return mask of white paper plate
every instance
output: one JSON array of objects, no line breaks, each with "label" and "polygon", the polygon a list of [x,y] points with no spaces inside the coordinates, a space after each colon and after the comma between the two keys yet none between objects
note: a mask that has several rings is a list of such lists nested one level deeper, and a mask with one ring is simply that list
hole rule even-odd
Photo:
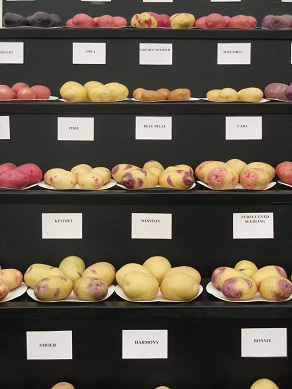
[{"label": "white paper plate", "polygon": [[44,303],[56,303],[60,302],[81,303],[87,303],[98,302],[103,301],[107,299],[113,294],[115,290],[115,286],[114,285],[110,285],[108,288],[108,292],[105,298],[101,300],[97,301],[89,301],[81,300],[76,297],[73,292],[65,299],[56,301],[45,301],[37,299],[32,288],[27,289],[27,293],[33,300]]},{"label": "white paper plate", "polygon": [[[162,187],[159,185],[158,185],[154,187],[148,187],[135,189],[131,189],[127,188],[124,186],[120,184],[117,184],[117,186],[123,189],[130,190],[128,191],[143,190],[151,189],[155,190],[155,188],[158,188],[168,190],[179,190],[183,191],[180,189],[174,188]],[[194,188],[196,185],[196,183],[195,183],[188,189],[185,190],[190,190]]]},{"label": "white paper plate", "polygon": [[133,98],[130,99],[133,101],[145,103],[162,102],[179,102],[194,101],[199,100],[199,98],[191,97],[190,96],[189,100],[162,100],[146,101],[140,100]]},{"label": "white paper plate", "polygon": [[219,299],[224,301],[231,302],[238,302],[243,303],[248,302],[246,303],[255,302],[261,302],[276,303],[288,301],[292,299],[292,294],[288,299],[284,300],[278,301],[264,299],[260,294],[261,293],[257,292],[253,299],[244,301],[236,300],[230,300],[225,297],[222,292],[214,287],[211,282],[209,282],[206,287],[206,291],[210,294]]},{"label": "white paper plate", "polygon": [[61,98],[58,99],[61,101],[67,103],[89,103],[93,104],[102,103],[109,103],[120,102],[129,100],[129,98],[121,99],[122,100],[117,100],[106,102],[108,101],[98,102],[94,102],[90,100],[88,100],[80,102],[69,102]]},{"label": "white paper plate", "polygon": [[[47,184],[43,181],[41,181],[41,182],[37,184],[40,188],[41,187],[45,189],[54,190],[81,190],[85,191],[90,189],[83,189],[78,185],[71,189],[56,189],[52,186]],[[110,181],[99,189],[97,190],[105,190],[113,187],[117,184],[115,180],[111,179]]]},{"label": "white paper plate", "polygon": [[[212,102],[221,103],[245,103],[258,104],[253,102],[251,103],[252,102],[242,101],[238,100],[230,102],[221,102],[213,100],[210,100],[206,98],[200,98],[200,100],[204,100]],[[262,98],[264,99],[262,99],[257,103],[265,103],[271,101],[268,99]]]},{"label": "white paper plate", "polygon": [[292,185],[285,183],[279,180],[278,183],[282,185],[288,186],[288,187],[292,188]]},{"label": "white paper plate", "polygon": [[[240,184],[237,184],[235,188],[231,189],[225,189],[228,190],[251,190],[253,189],[249,189],[243,188],[244,187]],[[265,189],[260,189],[262,190],[266,190],[270,189],[277,184],[273,181],[269,183]],[[213,189],[207,184],[203,182],[198,180],[197,182],[203,186],[204,186],[212,190],[215,190]]]},{"label": "white paper plate", "polygon": [[7,296],[2,300],[0,302],[1,303],[10,301],[19,297],[25,293],[27,289],[27,285],[23,282],[22,282],[19,287],[9,292]]},{"label": "white paper plate", "polygon": [[0,100],[0,102],[3,101],[14,101],[18,102],[27,101],[25,102],[29,101],[36,102],[51,101],[58,100],[58,97],[56,96],[50,96],[49,99],[12,99]]},{"label": "white paper plate", "polygon": [[38,185],[38,183],[34,184],[33,184],[29,186],[22,188],[12,188],[0,187],[0,189],[13,190],[24,190],[29,189]]},{"label": "white paper plate", "polygon": [[285,100],[277,99],[268,98],[268,101],[276,101],[288,103],[291,103],[292,101]]},{"label": "white paper plate", "polygon": [[198,295],[193,299],[186,301],[175,301],[169,300],[164,298],[160,291],[160,289],[158,293],[154,299],[147,301],[134,301],[128,298],[124,293],[122,289],[118,284],[115,288],[115,292],[118,296],[127,301],[140,303],[155,302],[164,302],[173,303],[173,302],[177,303],[181,303],[191,301],[197,298],[203,291],[203,288],[200,284],[200,287]]}]

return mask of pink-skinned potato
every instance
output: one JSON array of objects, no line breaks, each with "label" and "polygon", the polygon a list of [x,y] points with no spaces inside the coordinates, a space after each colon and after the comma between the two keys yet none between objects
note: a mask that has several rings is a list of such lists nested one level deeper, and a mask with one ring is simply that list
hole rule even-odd
[{"label": "pink-skinned potato", "polygon": [[199,18],[198,18],[195,23],[195,27],[203,29],[206,29],[207,28],[205,22],[205,21],[207,17],[208,16],[203,16]]},{"label": "pink-skinned potato", "polygon": [[218,167],[211,170],[208,174],[206,183],[213,189],[216,190],[227,190],[235,188],[239,181],[239,176],[237,172],[231,167],[230,166],[225,164],[225,166]]},{"label": "pink-skinned potato", "polygon": [[227,27],[230,28],[245,29],[249,29],[250,27],[250,18],[244,15],[237,15],[230,18],[227,23]]},{"label": "pink-skinned potato", "polygon": [[96,24],[93,18],[90,16],[84,13],[78,13],[80,14],[76,14],[72,19],[72,22],[75,28],[76,27],[80,27],[87,28],[96,27]]},{"label": "pink-skinned potato", "polygon": [[18,166],[16,165],[15,164],[10,162],[7,162],[0,165],[0,175],[6,172],[7,171],[14,169]]},{"label": "pink-skinned potato", "polygon": [[164,27],[164,18],[159,14],[153,12],[149,12],[148,10],[148,13],[156,19],[157,23],[157,27]]},{"label": "pink-skinned potato", "polygon": [[9,294],[10,290],[8,286],[5,282],[6,281],[4,281],[0,279],[0,301],[4,300],[7,295]]},{"label": "pink-skinned potato", "polygon": [[287,184],[292,185],[292,161],[286,161],[279,163],[276,167],[276,173],[279,179],[283,182]]},{"label": "pink-skinned potato", "polygon": [[48,100],[50,98],[51,94],[51,90],[47,87],[43,85],[34,85],[30,88],[36,92],[36,99]]},{"label": "pink-skinned potato", "polygon": [[290,101],[292,102],[292,87],[291,85],[287,87],[284,91],[284,96],[285,100]]},{"label": "pink-skinned potato", "polygon": [[214,29],[225,28],[226,26],[226,22],[223,16],[224,15],[222,15],[218,13],[212,13],[208,15],[205,20],[205,24],[207,29]]},{"label": "pink-skinned potato", "polygon": [[271,182],[275,176],[276,174],[276,169],[271,165],[265,162],[260,162],[254,161],[256,162],[251,162],[246,165],[242,172],[242,173],[247,170],[251,168],[259,169],[267,173]]},{"label": "pink-skinned potato", "polygon": [[248,17],[250,22],[250,27],[248,28],[255,28],[257,25],[257,19],[253,16],[249,15],[246,17]]},{"label": "pink-skinned potato", "polygon": [[197,178],[198,179],[206,183],[209,172],[214,168],[222,166],[225,166],[225,163],[221,161],[209,160],[208,160],[201,162],[195,169],[195,175]]},{"label": "pink-skinned potato", "polygon": [[8,285],[9,289],[9,290],[13,290],[17,288],[22,283],[23,279],[23,274],[17,269],[11,268],[7,268],[9,269],[1,269],[0,272],[0,280],[2,280]]},{"label": "pink-skinned potato", "polygon": [[253,190],[262,190],[266,188],[270,181],[270,179],[268,173],[258,168],[250,168],[246,170],[240,175],[240,182],[243,188]]},{"label": "pink-skinned potato", "polygon": [[289,86],[287,84],[274,82],[269,84],[264,88],[264,94],[267,98],[279,100],[285,100],[284,90]]},{"label": "pink-skinned potato", "polygon": [[12,87],[12,90],[17,94],[18,91],[24,87],[29,87],[29,85],[23,82],[19,82],[15,83]]},{"label": "pink-skinned potato", "polygon": [[127,21],[124,17],[120,16],[113,16],[114,22],[114,27],[118,28],[121,27],[126,27],[127,25]]},{"label": "pink-skinned potato", "polygon": [[113,17],[110,15],[103,15],[95,19],[95,22],[97,27],[106,28],[111,28],[115,26],[115,22]]},{"label": "pink-skinned potato", "polygon": [[267,15],[262,21],[262,27],[265,28],[269,29],[278,30],[286,29],[290,27],[290,23],[288,19],[286,17],[279,15]]},{"label": "pink-skinned potato", "polygon": [[292,28],[292,15],[290,14],[285,14],[281,16],[285,17],[289,22],[289,28]]},{"label": "pink-skinned potato", "polygon": [[72,28],[76,27],[73,23],[73,19],[71,18],[67,20],[65,24],[66,27]]},{"label": "pink-skinned potato", "polygon": [[19,170],[13,169],[14,170],[9,170],[4,173],[0,175],[0,187],[15,189],[22,189],[28,185],[29,179],[29,175]]},{"label": "pink-skinned potato", "polygon": [[27,185],[32,185],[37,183],[41,181],[43,176],[43,174],[41,168],[37,165],[33,163],[27,163],[19,166],[15,169],[13,170],[18,171],[20,171],[28,175],[29,177],[29,181]]},{"label": "pink-skinned potato", "polygon": [[0,85],[0,100],[12,100],[16,98],[16,94],[9,86],[5,85]]},{"label": "pink-skinned potato", "polygon": [[171,27],[170,18],[170,16],[166,14],[160,14],[160,15],[163,19],[163,26],[165,27],[169,27],[167,28]]},{"label": "pink-skinned potato", "polygon": [[36,91],[29,87],[23,87],[17,92],[16,97],[17,99],[22,100],[35,100],[36,98]]}]

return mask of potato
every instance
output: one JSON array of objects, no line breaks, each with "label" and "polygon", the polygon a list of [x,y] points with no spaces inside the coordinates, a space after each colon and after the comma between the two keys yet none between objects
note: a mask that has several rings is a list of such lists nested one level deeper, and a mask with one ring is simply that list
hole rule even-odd
[{"label": "potato", "polygon": [[258,88],[252,87],[248,87],[250,88],[245,88],[240,90],[238,93],[238,100],[247,102],[251,102],[256,103],[261,101],[263,97],[264,94],[262,90]]},{"label": "potato", "polygon": [[162,93],[154,90],[145,90],[145,91],[141,93],[141,97],[140,100],[143,101],[161,101],[166,100],[166,98],[165,94]]},{"label": "potato", "polygon": [[13,169],[14,170],[9,170],[5,172],[0,175],[0,187],[15,189],[22,189],[26,187],[28,185],[29,181],[29,176],[25,173],[19,170]]},{"label": "potato", "polygon": [[44,177],[44,182],[49,185],[51,185],[50,181],[51,177],[54,173],[59,171],[63,171],[63,172],[67,170],[60,168],[52,168],[45,172],[43,179]]},{"label": "potato", "polygon": [[171,28],[178,29],[188,29],[194,26],[195,22],[195,18],[193,14],[187,13],[179,13],[175,14],[170,17],[170,22]]},{"label": "potato", "polygon": [[130,164],[118,164],[112,168],[111,173],[114,180],[118,183],[120,183],[120,181],[124,174],[131,171],[132,170],[138,168],[137,166]]},{"label": "potato", "polygon": [[96,277],[83,276],[74,282],[73,291],[77,298],[81,300],[90,301],[98,301],[102,300],[106,297],[108,292],[108,288],[104,281]]},{"label": "potato", "polygon": [[165,169],[163,170],[166,171],[179,170],[183,170],[192,174],[192,175],[194,174],[194,170],[191,167],[191,166],[184,164],[178,164],[169,166]]},{"label": "potato", "polygon": [[177,101],[185,101],[189,100],[191,96],[191,92],[189,89],[185,88],[177,88],[179,89],[172,90],[169,95],[168,100]]},{"label": "potato", "polygon": [[143,13],[134,15],[131,20],[131,25],[132,27],[143,28],[153,28],[157,27],[157,21],[154,16],[147,12],[143,12]]},{"label": "potato", "polygon": [[65,276],[69,278],[74,282],[81,277],[85,269],[85,264],[82,258],[72,255],[66,257],[60,262],[59,267],[59,268]]},{"label": "potato", "polygon": [[288,86],[284,91],[284,96],[285,100],[292,102],[292,86]]},{"label": "potato", "polygon": [[9,289],[9,290],[13,290],[17,288],[22,283],[23,279],[23,274],[17,269],[10,268],[8,269],[0,269],[0,280],[4,281],[7,285]]},{"label": "potato", "polygon": [[134,99],[139,100],[141,100],[141,94],[145,91],[147,90],[143,88],[138,87],[140,88],[136,88],[133,92],[132,94]]},{"label": "potato", "polygon": [[285,300],[291,296],[292,292],[292,282],[287,279],[287,278],[275,276],[269,276],[271,277],[267,277],[262,280],[259,286],[259,291],[263,298],[274,301],[280,301]]},{"label": "potato", "polygon": [[221,290],[222,294],[228,299],[232,301],[233,300],[243,301],[250,300],[254,297],[258,289],[256,283],[252,278],[241,276],[237,276],[226,279],[222,285]]},{"label": "potato", "polygon": [[251,168],[249,169],[244,171],[240,176],[240,182],[243,187],[243,188],[247,189],[256,190],[262,190],[266,188],[270,181],[270,179],[268,173],[256,168]]},{"label": "potato", "polygon": [[6,282],[1,279],[0,280],[0,301],[4,300],[8,294],[9,294],[10,290]]},{"label": "potato", "polygon": [[150,160],[146,162],[145,162],[143,166],[143,169],[148,170],[149,170],[154,167],[160,169],[162,172],[164,169],[163,165],[159,162],[154,160]]},{"label": "potato", "polygon": [[157,294],[159,290],[159,283],[157,279],[151,274],[145,272],[139,271],[131,271],[127,272],[123,278],[122,284],[121,286],[123,291],[127,297],[134,301],[148,301],[153,299]]},{"label": "potato", "polygon": [[54,275],[43,278],[37,282],[34,288],[34,293],[37,299],[45,301],[57,301],[65,299],[71,294],[73,287],[73,281],[68,278],[64,276]]},{"label": "potato", "polygon": [[114,18],[110,15],[102,15],[102,16],[95,18],[96,25],[97,27],[108,28],[114,27],[115,21],[114,23]]},{"label": "potato", "polygon": [[225,164],[225,166],[218,167],[213,169],[209,172],[207,177],[206,182],[212,189],[217,190],[227,190],[235,188],[239,181],[239,176],[237,172],[231,167]]},{"label": "potato", "polygon": [[37,165],[33,163],[28,163],[17,166],[15,170],[20,171],[28,175],[29,179],[27,186],[28,185],[32,185],[37,183],[41,181],[43,176],[41,168]]},{"label": "potato", "polygon": [[247,260],[239,260],[241,261],[237,262],[234,268],[239,271],[244,275],[250,277],[251,277],[253,273],[255,273],[258,269],[256,265],[251,261]]},{"label": "potato", "polygon": [[77,178],[77,182],[80,187],[80,188],[88,190],[98,190],[104,185],[104,181],[101,175],[100,175],[96,173],[92,173],[92,171],[80,174]]},{"label": "potato", "polygon": [[285,270],[281,267],[276,265],[269,265],[262,267],[252,274],[251,278],[253,278],[258,286],[259,286],[263,279],[271,276],[275,276],[280,277],[287,278],[287,274]]},{"label": "potato", "polygon": [[250,389],[280,389],[274,382],[269,379],[265,378],[261,378],[254,382],[250,387]]},{"label": "potato", "polygon": [[240,175],[243,170],[246,167],[247,163],[239,159],[231,159],[227,161],[226,164],[231,167]]},{"label": "potato", "polygon": [[229,28],[248,29],[252,28],[251,27],[251,19],[249,16],[243,15],[236,15],[234,16],[229,18],[226,24],[226,27]]},{"label": "potato", "polygon": [[170,99],[171,91],[169,89],[165,88],[160,88],[156,90],[158,91],[157,92],[164,94],[166,98],[166,100],[169,100]]},{"label": "potato", "polygon": [[238,100],[238,92],[232,88],[222,88],[218,94],[218,101],[221,102],[233,102]]},{"label": "potato", "polygon": [[124,85],[120,83],[116,82],[111,82],[104,85],[109,88],[111,90],[112,94],[112,101],[124,100],[128,97],[129,93],[129,92],[128,88]]},{"label": "potato", "polygon": [[78,86],[81,84],[75,81],[68,81],[66,82],[61,86],[60,91],[60,95],[62,96],[65,90],[66,89],[70,87],[78,85],[76,86]]},{"label": "potato", "polygon": [[51,265],[38,263],[35,263],[30,266],[29,267],[24,274],[24,281],[30,288],[34,288],[36,283],[41,279],[48,276],[50,271],[53,267]]},{"label": "potato", "polygon": [[248,164],[247,164],[243,171],[241,172],[243,172],[249,169],[249,168],[253,168],[260,169],[266,172],[269,176],[270,181],[272,181],[276,174],[276,171],[274,167],[267,163],[263,162],[252,162]]},{"label": "potato", "polygon": [[159,284],[160,284],[164,276],[171,267],[171,264],[168,259],[162,256],[153,256],[144,261],[143,266],[147,268],[152,275],[158,280]]},{"label": "potato", "polygon": [[103,85],[101,82],[97,81],[89,81],[85,83],[84,86],[87,90],[88,92],[92,87],[96,86]]},{"label": "potato", "polygon": [[187,190],[191,188],[195,181],[194,177],[190,172],[183,170],[169,170],[171,171],[164,170],[159,177],[159,185],[162,187],[181,190]]},{"label": "potato", "polygon": [[90,165],[86,164],[79,164],[73,167],[72,167],[70,171],[75,174],[76,178],[77,177],[81,174],[86,172],[90,172],[92,169],[92,167]]},{"label": "potato", "polygon": [[178,266],[170,268],[165,275],[165,277],[173,273],[183,273],[188,274],[191,276],[200,284],[201,280],[201,276],[198,270],[192,267],[188,266]]},{"label": "potato", "polygon": [[75,174],[69,171],[59,169],[61,170],[55,170],[50,176],[49,184],[52,186],[56,189],[72,189],[76,186],[77,182],[77,178],[76,178]]},{"label": "potato", "polygon": [[290,161],[286,161],[279,163],[276,167],[276,173],[279,179],[283,182],[287,184],[292,185],[292,162]]},{"label": "potato", "polygon": [[218,98],[219,92],[222,90],[220,89],[211,89],[213,90],[209,90],[206,95],[207,99],[211,101],[215,101],[218,102],[219,100],[219,96]]},{"label": "potato", "polygon": [[111,172],[108,168],[104,167],[94,167],[93,169],[92,167],[91,173],[95,173],[101,176],[104,182],[104,184],[107,184],[111,179]]},{"label": "potato", "polygon": [[288,19],[281,15],[268,15],[263,19],[262,23],[262,27],[265,28],[274,30],[278,30],[287,29],[290,27],[290,23]]},{"label": "potato", "polygon": [[84,272],[83,273],[83,277],[88,276],[101,279],[107,286],[111,285],[115,279],[116,273],[115,267],[110,263],[109,262],[101,261],[102,262],[97,262],[86,268]]},{"label": "potato", "polygon": [[60,89],[61,96],[65,101],[70,102],[82,102],[88,100],[88,92],[86,88],[82,85],[78,83],[67,86],[61,93]]},{"label": "potato", "polygon": [[109,102],[113,100],[113,95],[111,89],[105,85],[99,85],[92,87],[88,92],[88,97],[90,101],[95,102]]},{"label": "potato", "polygon": [[16,165],[15,164],[10,162],[8,162],[0,164],[0,175],[9,170],[12,170],[16,168],[18,166]]},{"label": "potato", "polygon": [[65,382],[60,382],[56,384],[50,389],[75,389],[75,388],[71,383]]},{"label": "potato", "polygon": [[126,274],[131,271],[137,271],[144,272],[148,274],[151,274],[149,270],[145,267],[144,266],[137,263],[127,263],[127,264],[121,267],[116,273],[116,280],[119,286],[122,286],[123,279]]},{"label": "potato", "polygon": [[129,172],[124,174],[120,180],[120,184],[131,190],[145,188],[154,187],[158,185],[158,177],[149,171],[145,170],[146,169],[136,168],[138,169],[134,169]]},{"label": "potato", "polygon": [[212,13],[208,15],[205,20],[205,25],[207,29],[212,29],[225,28],[226,26],[226,22],[224,18],[221,14],[216,13]]},{"label": "potato", "polygon": [[242,273],[234,268],[223,266],[216,268],[213,272],[211,276],[211,280],[212,284],[216,289],[221,290],[223,284],[226,279],[233,277],[241,277]]},{"label": "potato", "polygon": [[221,166],[225,166],[225,163],[221,161],[208,160],[200,163],[195,169],[195,176],[201,181],[206,183],[209,172],[214,168],[220,167]]},{"label": "potato", "polygon": [[272,99],[281,100],[285,100],[284,93],[285,89],[289,86],[287,84],[279,83],[274,82],[267,85],[264,89],[264,94],[267,98]]},{"label": "potato", "polygon": [[199,284],[191,275],[184,273],[179,272],[173,273],[168,275],[164,277],[160,286],[160,290],[162,294],[166,299],[174,301],[187,301],[191,300],[197,296],[199,292]]}]

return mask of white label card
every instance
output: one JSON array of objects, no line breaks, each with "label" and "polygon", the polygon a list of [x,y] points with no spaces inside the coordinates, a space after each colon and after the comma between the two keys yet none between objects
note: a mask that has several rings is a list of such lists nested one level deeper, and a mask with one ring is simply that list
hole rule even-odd
[{"label": "white label card", "polygon": [[140,116],[136,118],[135,139],[140,140],[172,140],[172,117],[154,117],[148,116],[144,117]]},{"label": "white label card", "polygon": [[260,213],[233,213],[233,239],[274,239],[274,230],[273,213],[267,213],[264,212]]},{"label": "white label card", "polygon": [[226,121],[225,136],[226,140],[257,140],[262,139],[262,117],[241,117],[226,117]]},{"label": "white label card", "polygon": [[292,0],[280,0],[283,2],[292,2]]},{"label": "white label card", "polygon": [[58,117],[58,134],[57,132],[58,141],[94,141],[94,118],[92,117],[87,118],[75,117]]},{"label": "white label card", "polygon": [[102,3],[107,2],[111,2],[111,0],[80,0],[83,1],[90,1],[92,3],[100,3],[98,2]]},{"label": "white label card", "polygon": [[69,359],[73,359],[72,354],[72,331],[26,331],[27,353],[27,360],[52,360]]},{"label": "white label card", "polygon": [[139,65],[172,65],[173,49],[172,44],[150,43],[139,43]]},{"label": "white label card", "polygon": [[0,63],[3,64],[23,64],[24,62],[24,43],[22,42],[0,42]]},{"label": "white label card", "polygon": [[42,213],[42,239],[82,239],[82,213]]},{"label": "white label card", "polygon": [[241,357],[287,357],[287,328],[250,328],[248,329],[241,329]]},{"label": "white label card", "polygon": [[217,48],[217,65],[251,65],[251,43],[218,43]]},{"label": "white label card", "polygon": [[172,214],[163,214],[141,213],[132,213],[131,239],[172,239]]},{"label": "white label card", "polygon": [[168,330],[122,330],[122,359],[168,359]]},{"label": "white label card", "polygon": [[10,139],[10,117],[8,116],[0,116],[0,139]]},{"label": "white label card", "polygon": [[73,64],[106,64],[106,43],[78,43],[74,42],[73,45]]},{"label": "white label card", "polygon": [[166,3],[170,3],[174,1],[172,0],[143,0],[144,3],[156,3],[154,2],[159,3],[163,3],[161,2]]}]

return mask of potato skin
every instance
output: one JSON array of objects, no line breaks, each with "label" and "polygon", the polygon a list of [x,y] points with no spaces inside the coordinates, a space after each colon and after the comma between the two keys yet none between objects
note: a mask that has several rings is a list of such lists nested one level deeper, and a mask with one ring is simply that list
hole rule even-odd
[{"label": "potato skin", "polygon": [[1,279],[0,280],[0,301],[4,300],[7,295],[9,294],[10,290],[6,282]]},{"label": "potato skin", "polygon": [[154,90],[145,90],[145,91],[141,93],[141,101],[161,101],[166,100],[166,98],[165,94]]},{"label": "potato skin", "polygon": [[233,268],[224,266],[222,266],[217,268],[212,272],[211,279],[212,284],[216,289],[221,290],[223,284],[225,280],[229,278],[238,276],[241,277],[242,275],[240,272]]},{"label": "potato skin", "polygon": [[104,181],[102,177],[102,176],[97,173],[92,173],[91,171],[89,172],[83,173],[78,176],[77,181],[78,185],[83,189],[88,190],[98,190],[104,185]]},{"label": "potato skin", "polygon": [[200,284],[201,280],[201,275],[198,270],[192,267],[188,266],[178,266],[170,268],[165,275],[165,277],[173,273],[185,273],[190,275],[191,276]]},{"label": "potato skin", "polygon": [[65,276],[69,278],[74,282],[81,277],[85,269],[85,264],[82,258],[75,256],[71,255],[73,256],[68,256],[66,257],[60,262],[59,267]]},{"label": "potato skin", "polygon": [[45,264],[37,263],[35,263],[30,266],[29,267],[24,274],[24,280],[27,285],[31,288],[34,288],[36,283],[41,279],[48,276],[50,271],[53,267],[49,265]]},{"label": "potato skin", "polygon": [[66,170],[55,170],[51,176],[50,177],[50,185],[54,187],[56,189],[62,190],[63,189],[72,189],[76,186],[77,182],[77,179],[74,173],[71,172]]},{"label": "potato skin", "polygon": [[9,268],[11,269],[1,269],[0,272],[0,280],[2,280],[8,285],[9,289],[9,290],[13,290],[17,288],[22,283],[23,279],[23,274],[17,269],[13,269]]},{"label": "potato skin", "polygon": [[136,189],[153,187],[157,186],[158,182],[158,177],[149,171],[145,170],[146,169],[136,168],[138,169],[134,169],[129,172],[124,174],[120,181],[120,183],[126,187],[126,188],[131,190]]},{"label": "potato skin", "polygon": [[22,189],[26,187],[28,185],[29,181],[29,176],[25,173],[19,170],[13,169],[5,172],[0,175],[0,187],[16,189]]},{"label": "potato skin", "polygon": [[99,166],[91,169],[91,173],[95,173],[99,174],[102,178],[104,182],[104,184],[106,184],[110,181],[111,177],[111,172],[108,168],[104,167],[99,167]]},{"label": "potato skin", "polygon": [[238,100],[238,92],[232,88],[222,88],[218,94],[218,101],[221,102],[233,102]]},{"label": "potato skin", "polygon": [[116,272],[116,280],[119,286],[122,286],[123,279],[126,274],[131,271],[137,271],[144,272],[148,274],[151,274],[149,270],[147,268],[140,264],[136,263],[128,263],[124,265]]},{"label": "potato skin", "polygon": [[60,383],[56,383],[51,389],[75,389],[75,388],[71,383],[65,382],[58,382]]},{"label": "potato skin", "polygon": [[285,300],[291,296],[292,292],[292,282],[287,279],[288,278],[273,276],[269,276],[271,277],[267,277],[262,280],[259,287],[259,291],[262,296],[263,297],[268,300],[276,301],[280,301]]},{"label": "potato skin", "polygon": [[94,277],[83,276],[74,282],[73,291],[77,298],[81,300],[90,301],[99,301],[103,299],[107,296],[108,290],[107,286],[100,278]]},{"label": "potato skin", "polygon": [[113,282],[115,280],[116,272],[115,268],[111,263],[103,261],[101,261],[94,264],[93,264],[86,268],[83,273],[83,277],[88,276],[101,279],[107,286],[110,286]]},{"label": "potato skin", "polygon": [[166,299],[176,301],[187,301],[191,300],[197,296],[199,292],[199,283],[190,275],[186,273],[176,272],[178,273],[173,273],[168,275],[164,277],[160,286],[160,290],[162,294]]},{"label": "potato skin", "polygon": [[195,168],[195,176],[201,181],[206,183],[207,177],[210,171],[214,168],[220,167],[221,166],[225,166],[225,163],[221,161],[207,160],[202,162]]},{"label": "potato skin", "polygon": [[73,281],[68,278],[64,276],[54,275],[56,276],[52,276],[46,277],[42,279],[37,282],[34,288],[34,293],[36,297],[40,300],[47,301],[57,301],[65,299],[71,294],[73,287]]},{"label": "potato skin", "polygon": [[124,174],[131,171],[132,170],[138,168],[137,166],[130,164],[117,164],[112,168],[111,173],[114,180],[118,183],[120,183],[120,181]]},{"label": "potato skin", "polygon": [[250,389],[280,389],[274,382],[269,379],[265,378],[261,378],[256,381],[251,385]]},{"label": "potato skin", "polygon": [[195,181],[194,177],[190,172],[183,170],[169,170],[169,172],[166,168],[161,174],[159,177],[159,184],[161,187],[182,190],[187,190],[191,188]]},{"label": "potato skin", "polygon": [[270,181],[270,179],[268,173],[256,168],[250,168],[246,170],[240,175],[240,182],[243,187],[243,188],[247,189],[256,190],[262,190],[266,188]]},{"label": "potato skin", "polygon": [[171,270],[171,264],[168,259],[162,256],[154,256],[150,257],[144,261],[143,266],[147,268],[154,277],[158,280],[159,284],[161,283],[163,278],[168,271],[170,268]]},{"label": "potato skin", "polygon": [[129,93],[129,91],[127,87],[123,84],[116,82],[111,82],[106,84],[105,85],[111,90],[112,94],[112,101],[123,100],[124,100],[128,97]]},{"label": "potato skin", "polygon": [[292,185],[292,162],[290,161],[286,161],[279,163],[276,167],[276,173],[278,177],[281,181],[290,185]]},{"label": "potato skin", "polygon": [[169,96],[168,99],[168,100],[177,101],[185,101],[189,100],[191,96],[191,92],[189,89],[185,88],[178,88],[176,89],[171,91]]},{"label": "potato skin", "polygon": [[258,289],[256,284],[253,279],[246,276],[237,276],[226,279],[223,283],[221,289],[222,294],[228,299],[232,301],[233,300],[243,301],[250,300],[254,297]]},{"label": "potato skin", "polygon": [[238,174],[234,169],[229,166],[225,164],[225,166],[218,167],[211,170],[208,174],[206,182],[212,189],[217,190],[226,190],[233,189],[238,184],[239,178]]},{"label": "potato skin", "polygon": [[241,89],[238,93],[238,100],[248,102],[257,103],[261,101],[263,97],[264,94],[262,90],[258,88],[250,87],[251,88],[247,88]]},{"label": "potato skin", "polygon": [[241,260],[237,262],[234,268],[239,271],[244,275],[250,277],[258,270],[257,266],[251,261],[247,260]]},{"label": "potato skin", "polygon": [[123,279],[121,287],[123,291],[127,297],[134,301],[146,301],[151,300],[157,295],[159,288],[159,282],[152,274],[140,271],[131,271],[126,273]]},{"label": "potato skin", "polygon": [[276,265],[268,265],[263,267],[262,267],[255,272],[251,277],[254,279],[258,286],[259,286],[263,279],[267,277],[272,276],[287,278],[287,274],[285,270],[281,267]]},{"label": "potato skin", "polygon": [[212,101],[219,102],[219,98],[218,96],[221,90],[222,89],[212,89],[207,92],[206,96],[209,101]]}]

